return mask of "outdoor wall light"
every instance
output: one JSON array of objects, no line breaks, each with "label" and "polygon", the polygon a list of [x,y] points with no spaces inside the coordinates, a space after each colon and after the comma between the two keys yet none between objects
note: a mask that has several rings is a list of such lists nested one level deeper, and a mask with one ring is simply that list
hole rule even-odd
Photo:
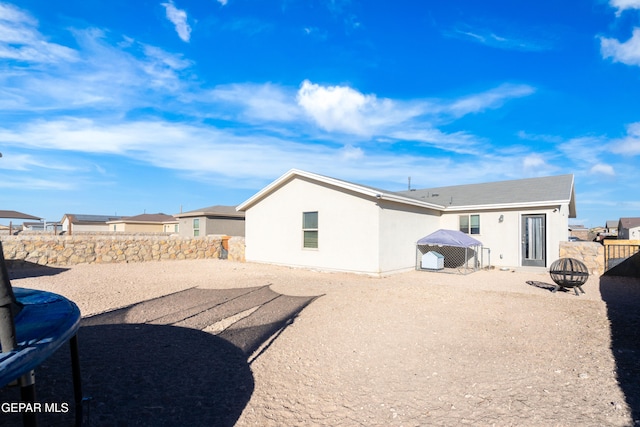
[{"label": "outdoor wall light", "polygon": [[504,218],[504,215],[500,215],[499,220],[500,223],[503,222]]}]

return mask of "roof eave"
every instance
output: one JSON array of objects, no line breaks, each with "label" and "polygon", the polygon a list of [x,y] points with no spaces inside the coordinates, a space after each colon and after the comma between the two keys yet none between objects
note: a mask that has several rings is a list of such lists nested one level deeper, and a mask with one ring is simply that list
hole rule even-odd
[{"label": "roof eave", "polygon": [[424,202],[416,199],[399,196],[386,193],[380,193],[376,194],[376,198],[408,205],[422,207],[441,211],[446,209],[445,206]]},{"label": "roof eave", "polygon": [[172,215],[176,218],[202,217],[227,217],[240,218],[244,218],[244,215],[237,213],[230,213],[212,212],[208,212],[203,211],[199,212],[189,212],[177,214]]},{"label": "roof eave", "polygon": [[432,204],[413,199],[388,193],[329,177],[295,169],[292,169],[283,175],[264,188],[246,201],[237,206],[236,211],[245,211],[264,198],[269,194],[291,179],[297,176],[309,179],[337,187],[363,195],[363,196],[416,206],[424,207],[433,209],[442,210],[444,206]]},{"label": "roof eave", "polygon": [[555,200],[553,201],[525,202],[517,203],[490,204],[484,205],[475,205],[453,206],[448,206],[444,208],[445,212],[479,210],[499,210],[538,207],[556,206],[566,204],[570,204],[570,200]]},{"label": "roof eave", "polygon": [[376,197],[380,193],[371,189],[331,178],[296,169],[292,169],[265,187],[253,196],[236,207],[236,211],[245,211],[261,200],[275,190],[291,179],[297,176],[328,184],[349,190],[372,197]]}]

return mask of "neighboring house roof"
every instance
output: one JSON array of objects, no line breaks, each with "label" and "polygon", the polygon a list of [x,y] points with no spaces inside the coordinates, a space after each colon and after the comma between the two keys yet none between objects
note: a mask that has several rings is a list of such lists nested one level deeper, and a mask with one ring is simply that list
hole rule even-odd
[{"label": "neighboring house roof", "polygon": [[245,211],[255,204],[293,179],[297,177],[308,179],[336,187],[362,195],[384,200],[439,210],[446,208],[442,205],[404,196],[401,194],[375,188],[342,180],[295,169],[292,169],[251,197],[236,208],[239,211]]},{"label": "neighboring house roof", "polygon": [[292,169],[237,207],[238,211],[244,211],[295,177],[310,179],[368,196],[386,200],[444,211],[449,211],[475,209],[489,209],[546,206],[564,203],[569,204],[569,216],[573,218],[575,214],[574,178],[572,174],[548,177],[534,178],[477,184],[462,185],[396,192],[392,192],[299,170]]},{"label": "neighboring house roof", "polygon": [[109,221],[113,221],[122,218],[121,216],[94,215],[82,214],[64,214],[62,222],[64,222],[64,217],[67,217],[71,223],[76,224],[90,225],[91,224],[104,224]]},{"label": "neighboring house roof", "polygon": [[604,228],[617,228],[618,226],[619,221],[615,220],[607,220],[606,223],[606,227]]},{"label": "neighboring house roof", "polygon": [[122,223],[137,224],[155,224],[174,223],[178,221],[172,216],[162,213],[157,213],[155,214],[144,214],[133,216],[127,217],[123,217],[117,220],[107,221],[108,224]]},{"label": "neighboring house roof", "polygon": [[459,210],[485,208],[531,206],[542,206],[560,203],[570,203],[570,217],[575,217],[574,190],[574,178],[572,174],[563,175],[474,184],[440,187],[417,190],[401,191],[399,194],[418,199],[426,200],[446,206],[446,210]]},{"label": "neighboring house roof", "polygon": [[631,217],[629,218],[620,218],[619,223],[619,228],[629,229],[633,228],[640,227],[640,218],[638,217]]},{"label": "neighboring house roof", "polygon": [[244,212],[239,212],[236,210],[236,206],[218,205],[207,207],[172,215],[176,218],[199,217],[225,217],[244,218],[245,216]]},{"label": "neighboring house roof", "polygon": [[0,218],[15,219],[37,220],[40,220],[41,218],[23,213],[17,211],[7,210],[0,210]]}]

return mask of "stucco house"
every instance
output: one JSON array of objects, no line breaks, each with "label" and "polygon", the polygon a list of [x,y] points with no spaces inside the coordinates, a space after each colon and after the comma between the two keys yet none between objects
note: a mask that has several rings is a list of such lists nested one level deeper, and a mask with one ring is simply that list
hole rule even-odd
[{"label": "stucco house", "polygon": [[117,220],[122,218],[121,216],[113,215],[114,216],[104,215],[80,214],[75,214],[65,213],[60,222],[62,225],[62,231],[68,234],[87,232],[108,232],[109,228],[107,221]]},{"label": "stucco house", "polygon": [[605,228],[603,232],[609,235],[617,235],[618,231],[619,220],[607,220],[606,223]]},{"label": "stucco house", "polygon": [[246,261],[378,275],[415,268],[416,241],[439,229],[459,230],[471,235],[491,251],[491,265],[512,267],[525,266],[547,267],[558,257],[560,241],[567,241],[569,219],[576,216],[573,175],[567,175],[393,192],[294,169],[284,174],[236,208],[246,216]]},{"label": "stucco house", "polygon": [[245,213],[237,211],[235,206],[216,205],[173,215],[179,222],[180,235],[191,237],[210,235],[218,235],[241,236],[245,235]]},{"label": "stucco house", "polygon": [[618,225],[618,240],[640,240],[640,218],[636,217],[629,218],[620,218]]},{"label": "stucco house", "polygon": [[106,221],[110,231],[115,232],[144,233],[174,233],[178,231],[178,220],[173,217],[173,216],[162,213],[150,214],[144,214],[140,215],[125,217],[116,220]]}]

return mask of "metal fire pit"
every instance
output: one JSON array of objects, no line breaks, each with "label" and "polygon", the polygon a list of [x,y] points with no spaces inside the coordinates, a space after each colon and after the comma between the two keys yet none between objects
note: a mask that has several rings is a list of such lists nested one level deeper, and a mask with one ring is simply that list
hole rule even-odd
[{"label": "metal fire pit", "polygon": [[585,264],[578,260],[571,258],[561,258],[552,263],[550,270],[551,277],[558,287],[552,292],[555,292],[559,289],[570,288],[574,288],[574,292],[579,296],[578,289],[583,293],[585,293],[582,287],[588,279],[589,273]]}]

